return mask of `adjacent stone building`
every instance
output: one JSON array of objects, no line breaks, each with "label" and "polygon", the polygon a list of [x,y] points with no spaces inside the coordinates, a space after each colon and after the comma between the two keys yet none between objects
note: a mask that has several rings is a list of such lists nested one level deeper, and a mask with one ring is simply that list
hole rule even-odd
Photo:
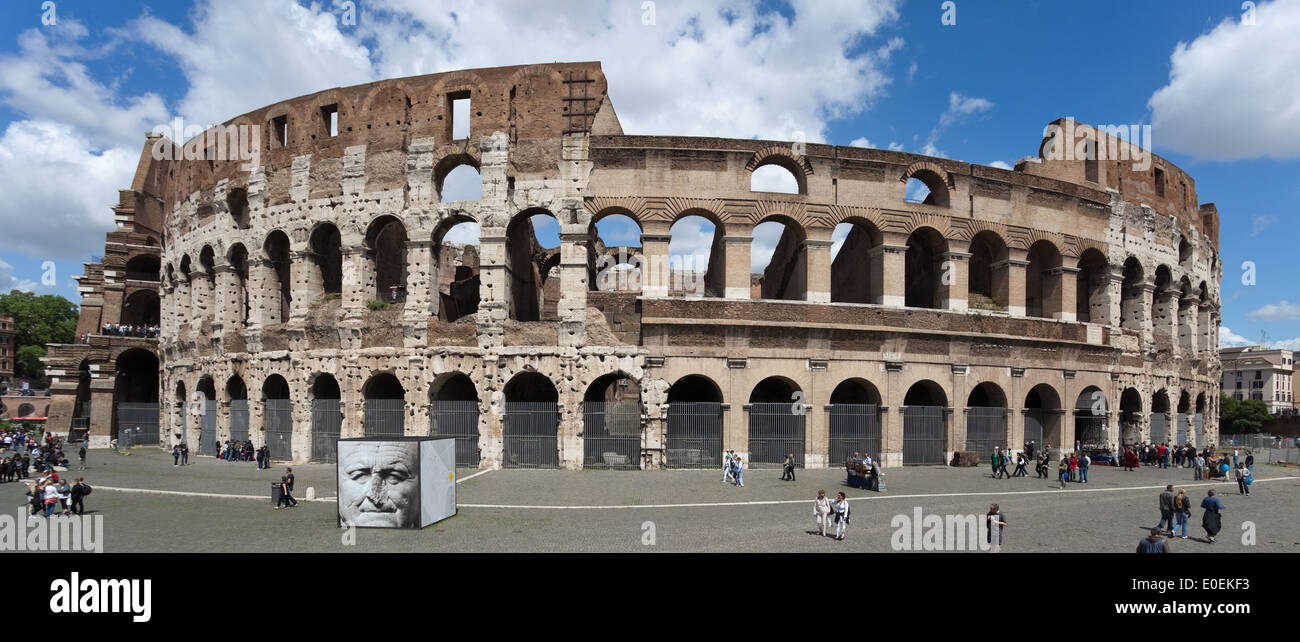
[{"label": "adjacent stone building", "polygon": [[1255,400],[1264,402],[1271,414],[1293,414],[1296,402],[1292,385],[1295,366],[1293,350],[1273,349],[1262,346],[1221,349],[1219,355],[1222,366],[1221,386],[1224,392],[1237,400]]},{"label": "adjacent stone building", "polygon": [[12,318],[0,316],[0,388],[6,387],[13,379],[17,349],[16,340],[17,332]]},{"label": "adjacent stone building", "polygon": [[[623,134],[598,63],[560,63],[452,72],[332,89],[257,109],[223,125],[262,130],[259,160],[154,160],[149,150],[166,139],[148,139],[132,193],[159,207],[158,228],[124,216],[131,230],[161,230],[160,441],[193,443],[207,453],[218,439],[267,443],[279,459],[331,460],[338,436],[398,434],[456,436],[462,466],[656,467],[718,466],[722,448],[733,448],[754,465],[778,464],[788,452],[809,468],[835,464],[855,450],[876,455],[889,466],[948,462],[954,451],[1048,443],[1107,448],[1142,439],[1213,443],[1217,436],[1219,286],[1218,217],[1214,205],[1198,205],[1193,178],[1158,156],[1147,166],[1096,155],[1058,161],[1045,137],[1038,154],[1007,170],[893,151],[770,141]],[[762,278],[750,274],[753,228],[771,220],[785,227]],[[480,200],[443,202],[446,176],[466,165],[482,177]],[[606,245],[596,224],[611,215],[625,217],[640,228],[640,248]],[[751,191],[754,170],[774,165],[792,174],[797,194]],[[1134,150],[1105,132],[1059,120],[1089,150]],[[690,230],[707,250],[697,266],[669,260],[669,245]],[[477,253],[443,242],[449,230],[467,221],[482,227]],[[109,316],[119,284],[106,278],[85,294]],[[925,183],[925,202],[906,200],[908,181]],[[558,247],[544,241],[540,220],[558,229]],[[90,392],[115,388],[92,376]],[[114,357],[103,345],[90,364]],[[837,225],[845,242],[832,258]]]}]

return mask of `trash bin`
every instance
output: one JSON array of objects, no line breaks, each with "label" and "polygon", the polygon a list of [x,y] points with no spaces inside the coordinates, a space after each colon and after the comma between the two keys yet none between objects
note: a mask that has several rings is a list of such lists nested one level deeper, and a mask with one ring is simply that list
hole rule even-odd
[{"label": "trash bin", "polygon": [[271,497],[273,505],[279,506],[283,492],[282,483],[277,482],[273,483],[272,482]]}]

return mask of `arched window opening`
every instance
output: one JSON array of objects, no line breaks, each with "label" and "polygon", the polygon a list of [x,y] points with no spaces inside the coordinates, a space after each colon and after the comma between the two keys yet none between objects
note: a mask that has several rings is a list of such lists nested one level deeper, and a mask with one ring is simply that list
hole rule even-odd
[{"label": "arched window opening", "polygon": [[968,396],[966,413],[966,439],[965,450],[977,453],[981,458],[991,455],[995,447],[1000,447],[1005,451],[1010,449],[1011,445],[1007,443],[1006,422],[1006,396],[997,385],[990,382],[983,382],[975,387]]},{"label": "arched window opening", "polygon": [[750,191],[759,192],[799,194],[800,190],[799,182],[794,173],[785,167],[772,163],[758,166],[751,174]]},{"label": "arched window opening", "polygon": [[1061,254],[1053,244],[1048,241],[1038,241],[1031,246],[1028,253],[1028,266],[1026,270],[1026,316],[1045,318],[1061,318],[1063,303],[1061,298],[1062,260]]},{"label": "arched window opening", "polygon": [[879,231],[870,222],[859,219],[852,219],[837,225],[832,234],[831,301],[849,303],[880,303],[882,295],[882,264],[873,252],[882,242]]},{"label": "arched window opening", "polygon": [[318,274],[322,295],[340,295],[342,288],[342,268],[341,235],[337,227],[332,224],[326,223],[318,226],[312,232],[309,244],[313,260]]},{"label": "arched window opening", "polygon": [[970,244],[970,252],[968,282],[968,307],[972,309],[1006,311],[1009,299],[1008,250],[1000,236],[993,232],[985,230],[975,235]]},{"label": "arched window opening", "polygon": [[584,396],[584,467],[640,468],[642,434],[640,390],[636,380],[622,373],[610,373],[600,377],[589,386]]},{"label": "arched window opening", "polygon": [[722,297],[725,291],[725,256],[722,227],[717,222],[700,215],[687,215],[675,221],[670,230],[668,277],[668,293],[675,296]]},{"label": "arched window opening", "polygon": [[943,283],[944,265],[944,255],[947,251],[947,241],[933,228],[919,228],[908,237],[905,264],[905,306],[912,307],[937,309],[942,308],[946,297],[947,287]]},{"label": "arched window opening", "polygon": [[1109,314],[1107,307],[1107,291],[1109,284],[1109,266],[1104,255],[1096,248],[1089,248],[1083,252],[1078,262],[1079,271],[1076,277],[1076,317],[1079,322],[1088,323],[1109,323]]},{"label": "arched window opening", "polygon": [[1060,432],[1062,411],[1060,398],[1055,389],[1047,384],[1038,384],[1026,395],[1024,407],[1024,442],[1026,451],[1032,451],[1036,456],[1048,444],[1062,445]]},{"label": "arched window opening", "polygon": [[1130,256],[1125,261],[1122,272],[1123,276],[1121,291],[1121,327],[1125,329],[1140,332],[1143,328],[1143,311],[1145,303],[1144,272],[1140,263],[1136,258]]},{"label": "arched window opening", "polygon": [[[1098,445],[1107,443],[1107,436],[1108,402],[1103,392],[1095,386],[1089,386],[1084,389],[1076,399],[1076,403],[1074,407],[1075,441],[1081,447],[1094,447]],[[1074,444],[1062,444],[1062,448],[1074,449]],[[1140,404],[1132,410],[1140,412]]]},{"label": "arched window opening", "polygon": [[1151,403],[1151,413],[1149,417],[1150,430],[1148,442],[1153,444],[1168,443],[1171,437],[1169,418],[1170,402],[1167,391],[1162,389],[1158,391],[1153,395]]},{"label": "arched window opening", "polygon": [[229,441],[242,443],[249,440],[249,410],[246,384],[240,376],[236,375],[227,380],[225,389],[229,407]]},{"label": "arched window opening", "polygon": [[859,460],[864,456],[870,456],[874,461],[880,457],[881,432],[880,409],[881,399],[878,391],[874,385],[863,379],[846,379],[836,386],[830,397],[830,407],[828,411],[830,458],[831,463],[843,462],[856,455]]},{"label": "arched window opening", "polygon": [[231,249],[229,259],[235,278],[234,298],[233,302],[240,325],[246,325],[249,317],[249,299],[248,284],[249,280],[248,255],[247,251],[242,244],[236,244]]},{"label": "arched window opening", "polygon": [[508,467],[555,467],[559,465],[558,446],[558,393],[552,382],[545,376],[535,372],[524,372],[513,377],[504,387],[505,409],[503,432],[503,466]]},{"label": "arched window opening", "polygon": [[1161,265],[1156,268],[1154,299],[1152,306],[1152,323],[1154,327],[1154,337],[1158,345],[1168,347],[1175,341],[1174,328],[1177,321],[1176,317],[1178,304],[1176,294],[1177,290],[1173,282],[1170,267]]},{"label": "arched window opening", "polygon": [[438,317],[441,321],[451,322],[476,313],[480,302],[480,258],[479,247],[480,225],[467,217],[457,217],[444,222],[435,232],[432,248],[435,273],[433,281],[437,289]]},{"label": "arched window opening", "polygon": [[446,173],[438,185],[440,202],[448,203],[462,201],[479,201],[482,197],[482,178],[477,168],[467,162],[456,166]]},{"label": "arched window opening", "polygon": [[272,324],[289,322],[292,294],[290,247],[289,239],[285,233],[277,230],[269,234],[264,244],[264,250],[268,264],[267,276],[270,280],[266,285],[267,300],[264,305],[268,315],[268,323]]},{"label": "arched window opening", "polygon": [[940,175],[928,168],[911,173],[904,186],[904,200],[909,203],[913,203],[943,207],[949,207],[949,195],[948,186]]},{"label": "arched window opening", "polygon": [[558,321],[559,277],[559,222],[549,213],[529,213],[525,212],[515,217],[507,230],[506,251],[510,290],[510,318],[520,321]]},{"label": "arched window opening", "polygon": [[241,229],[245,229],[249,227],[249,212],[247,192],[246,188],[234,188],[229,191],[227,195],[227,203],[228,211],[236,228]]},{"label": "arched window opening", "polygon": [[430,389],[429,436],[456,439],[456,466],[476,467],[480,464],[481,456],[479,445],[479,397],[473,381],[462,373],[455,372],[438,375]]},{"label": "arched window opening", "polygon": [[612,214],[601,217],[592,226],[588,246],[588,282],[592,291],[617,292],[637,292],[641,290],[641,277],[645,261],[642,253],[641,228],[635,220],[623,214]]},{"label": "arched window opening", "polygon": [[400,436],[404,434],[404,421],[406,413],[405,400],[405,391],[397,377],[389,373],[381,373],[373,376],[363,385],[364,407],[364,436]]},{"label": "arched window opening", "polygon": [[947,397],[942,387],[932,381],[918,381],[908,389],[903,401],[903,464],[908,465],[941,465],[947,462],[948,445],[947,420]]},{"label": "arched window opening", "polygon": [[405,227],[400,220],[390,215],[379,218],[370,225],[365,238],[365,248],[372,272],[375,296],[378,301],[394,304],[404,302],[406,297],[407,265],[406,249],[407,235]]},{"label": "arched window opening", "polygon": [[751,244],[751,299],[802,300],[806,299],[807,275],[807,261],[804,230],[795,221],[783,217],[762,222],[754,228]]},{"label": "arched window opening", "polygon": [[266,436],[266,445],[271,458],[277,460],[291,460],[293,456],[293,430],[292,407],[289,385],[283,377],[277,374],[272,374],[263,382],[262,395]]},{"label": "arched window opening", "polygon": [[147,254],[145,255],[138,255],[130,259],[125,266],[126,279],[151,282],[158,282],[160,278],[161,266],[160,256]]},{"label": "arched window opening", "polygon": [[679,379],[669,388],[666,436],[666,465],[675,468],[714,468],[722,464],[723,396],[717,385],[707,377],[700,375],[688,375]]},{"label": "arched window opening", "polygon": [[808,407],[802,392],[796,383],[783,377],[768,377],[757,384],[751,393],[749,401],[749,437],[750,465],[782,465],[787,455],[793,455],[795,466],[802,466],[804,461],[805,419]]},{"label": "arched window opening", "polygon": [[331,374],[319,374],[311,384],[312,405],[311,462],[332,462],[337,460],[337,441],[341,434],[343,417],[340,399],[340,389],[336,379]]},{"label": "arched window opening", "polygon": [[160,300],[156,290],[138,290],[128,296],[123,305],[122,315],[123,325],[132,326],[131,332],[134,336],[151,337],[155,336],[152,329],[160,324]]}]

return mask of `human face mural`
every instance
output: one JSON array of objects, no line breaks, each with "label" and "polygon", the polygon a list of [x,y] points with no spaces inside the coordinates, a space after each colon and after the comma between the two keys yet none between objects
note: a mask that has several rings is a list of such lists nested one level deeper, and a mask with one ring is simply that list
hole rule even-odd
[{"label": "human face mural", "polygon": [[364,441],[340,441],[339,446],[339,514],[344,523],[362,527],[417,528],[419,519],[419,443],[414,441],[404,442]]}]

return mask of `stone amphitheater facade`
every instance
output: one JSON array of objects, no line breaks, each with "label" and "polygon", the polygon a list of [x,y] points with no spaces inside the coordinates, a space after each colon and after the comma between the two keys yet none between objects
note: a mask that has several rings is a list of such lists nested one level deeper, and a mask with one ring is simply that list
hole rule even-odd
[{"label": "stone amphitheater facade", "polygon": [[[1213,204],[1198,205],[1193,178],[1157,155],[1146,168],[1120,160],[1054,160],[1047,140],[1011,170],[886,150],[755,140],[623,134],[598,62],[457,71],[327,90],[258,109],[227,122],[265,130],[260,162],[153,160],[148,140],[134,187],[161,206],[160,443],[275,439],[285,460],[329,459],[331,438],[393,433],[458,435],[463,466],[713,466],[725,447],[760,465],[792,452],[807,467],[835,466],[850,450],[869,452],[889,466],[950,461],[956,451],[1084,441],[1100,449],[1141,440],[1212,443],[1217,439],[1219,291],[1218,216]],[[630,249],[634,284],[604,288],[603,257],[616,252],[596,239],[595,222],[616,213],[636,221],[642,245]],[[668,260],[675,222],[698,215],[714,228],[708,263],[692,272]],[[750,275],[753,229],[768,220],[786,226],[762,278]],[[480,225],[479,251],[472,266],[444,252],[446,231],[464,221]],[[443,202],[443,179],[464,164],[482,176],[481,200]],[[751,191],[752,173],[770,164],[792,173],[798,194]],[[544,249],[527,222],[541,214],[558,221],[560,247]],[[1128,145],[1103,131],[1062,120],[1094,149]],[[455,137],[455,100],[470,100],[468,135]],[[930,190],[923,203],[905,198],[912,178]],[[673,282],[682,274],[701,277],[692,293]],[[852,225],[833,259],[834,230]]]}]

